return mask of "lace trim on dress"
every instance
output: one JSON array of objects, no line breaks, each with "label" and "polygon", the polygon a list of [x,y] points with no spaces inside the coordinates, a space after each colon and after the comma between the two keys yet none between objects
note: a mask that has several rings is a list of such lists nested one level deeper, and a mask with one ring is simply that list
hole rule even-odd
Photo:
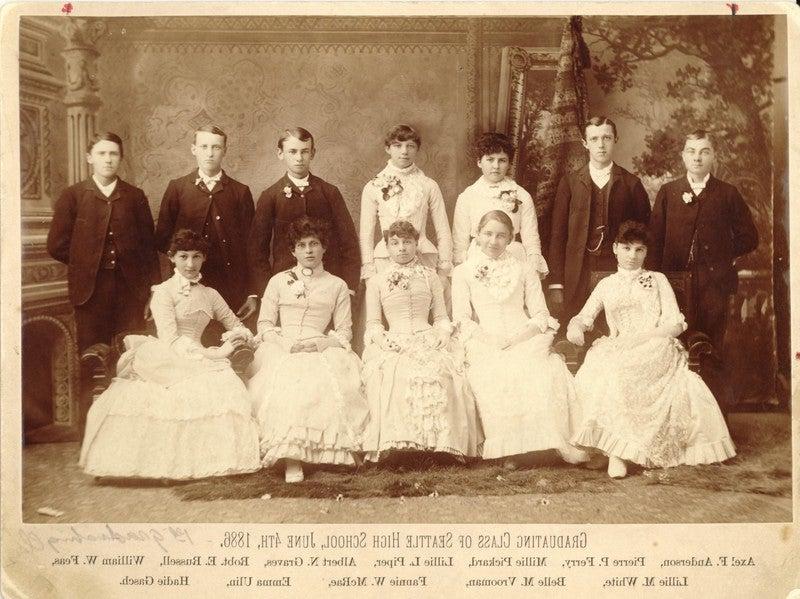
[{"label": "lace trim on dress", "polygon": [[474,279],[484,286],[492,297],[499,302],[504,302],[514,291],[522,278],[522,264],[507,252],[496,259],[488,257],[482,251],[469,261],[471,265],[471,272]]}]

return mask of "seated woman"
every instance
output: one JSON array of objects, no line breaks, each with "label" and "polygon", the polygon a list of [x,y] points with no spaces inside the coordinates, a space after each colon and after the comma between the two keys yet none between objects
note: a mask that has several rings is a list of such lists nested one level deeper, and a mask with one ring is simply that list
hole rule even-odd
[{"label": "seated woman", "polygon": [[[477,455],[478,427],[474,401],[463,375],[449,350],[451,325],[446,313],[442,285],[435,271],[421,264],[417,255],[418,232],[409,221],[397,221],[388,228],[385,241],[391,261],[388,267],[368,280],[366,300],[366,327],[363,378],[371,416],[364,443],[367,459],[378,460],[385,451],[407,449],[449,453],[459,457]],[[382,324],[383,314],[391,330],[386,331]]]},{"label": "seated woman", "polygon": [[626,220],[621,226],[612,247],[618,261],[618,271],[599,282],[582,309],[570,322],[566,336],[572,343],[583,345],[585,331],[591,329],[599,311],[604,310],[610,331],[609,336],[598,339],[589,350],[576,376],[576,387],[583,412],[583,423],[572,441],[578,445],[601,450],[609,456],[608,473],[611,477],[624,477],[627,472],[625,460],[649,467],[704,464],[723,461],[735,455],[734,447],[716,400],[698,374],[689,370],[686,351],[676,337],[686,329],[684,318],[680,312],[673,292],[664,274],[641,269],[647,252],[648,235],[645,225]]},{"label": "seated woman", "polygon": [[[519,455],[541,450],[556,449],[566,462],[575,463],[586,460],[586,454],[571,446],[569,440],[580,418],[572,378],[562,359],[549,351],[559,323],[549,316],[538,275],[532,263],[524,264],[505,251],[513,237],[513,225],[507,213],[493,209],[481,218],[477,228],[479,250],[453,271],[453,317],[460,329],[460,338],[465,345],[468,379],[474,392],[485,435],[483,457],[488,459]],[[516,461],[509,459],[506,467],[514,467]],[[478,321],[473,321],[473,309]]]},{"label": "seated woman", "polygon": [[[355,464],[352,452],[361,450],[361,436],[368,417],[368,409],[360,389],[360,360],[350,349],[352,323],[349,292],[345,281],[323,270],[323,257],[328,238],[328,226],[325,222],[302,217],[289,226],[288,237],[297,265],[292,269],[275,274],[268,282],[262,301],[257,327],[261,342],[251,368],[254,373],[248,384],[261,434],[262,465],[269,466],[285,459],[285,478],[287,482],[300,482],[304,477],[302,463]],[[332,319],[333,328],[326,334]]]},{"label": "seated woman", "polygon": [[[254,471],[260,468],[257,427],[251,415],[250,401],[243,383],[233,371],[227,358],[239,344],[252,338],[250,331],[243,327],[217,291],[200,283],[202,265],[209,247],[198,233],[183,229],[173,235],[168,254],[176,269],[173,277],[154,287],[150,306],[158,338],[130,334],[124,341],[127,350],[118,361],[117,376],[89,410],[79,463],[87,473],[97,476],[190,479]],[[221,322],[227,330],[219,347],[202,347],[200,337],[212,317]]]}]

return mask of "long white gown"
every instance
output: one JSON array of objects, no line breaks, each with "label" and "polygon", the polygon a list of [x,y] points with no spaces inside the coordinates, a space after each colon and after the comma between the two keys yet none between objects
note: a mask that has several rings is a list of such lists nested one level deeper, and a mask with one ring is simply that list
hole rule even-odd
[{"label": "long white gown", "polygon": [[135,335],[125,337],[126,352],[119,359],[116,376],[107,390],[94,402],[89,411],[79,463],[86,473],[98,476],[191,479],[259,470],[258,430],[251,415],[250,400],[243,383],[232,369],[227,359],[210,359],[200,354],[200,336],[211,318],[218,320],[229,330],[243,327],[217,291],[201,284],[192,284],[178,273],[154,288],[150,306],[159,338]]},{"label": "long white gown", "polygon": [[[252,376],[247,384],[261,435],[262,464],[269,467],[282,457],[312,463],[355,464],[352,453],[361,449],[362,434],[370,414],[361,390],[360,360],[350,349],[351,329],[352,325],[349,292],[345,281],[319,268],[310,276],[304,276],[298,266],[273,276],[268,283],[262,300],[258,323],[258,332],[266,335],[258,349],[251,367]],[[290,349],[296,341],[307,340],[323,343],[326,336],[334,337],[343,347],[326,347],[323,351],[290,353]],[[325,334],[332,320],[333,328]]]},{"label": "long white gown", "polygon": [[671,337],[653,338],[630,349],[622,348],[621,343],[627,336],[650,331],[659,326],[680,325],[685,331],[686,325],[668,281],[663,273],[642,270],[630,271],[621,269],[598,283],[580,313],[575,317],[585,330],[591,326],[600,311],[604,310],[610,334],[594,342],[576,376],[576,387],[583,411],[583,423],[572,441],[577,445],[596,448],[610,455],[649,467],[704,464],[723,461],[735,455],[735,449],[714,396],[699,375],[689,370],[686,351],[680,341]]},{"label": "long white gown", "polygon": [[[441,283],[435,272],[415,260],[409,265],[398,265],[393,262],[387,269],[368,280],[366,301],[367,323],[362,378],[370,407],[371,419],[365,435],[364,450],[368,452],[368,459],[378,459],[381,452],[393,449],[412,449],[451,453],[460,456],[477,456],[480,439],[475,403],[463,371],[463,364],[452,352],[452,342],[442,348],[436,349],[437,331],[445,331],[449,338],[451,324],[447,317]],[[392,343],[392,350],[381,349],[380,341]],[[389,324],[389,332],[382,325],[382,314]]]},{"label": "long white gown", "polygon": [[[483,457],[489,459],[548,449],[557,449],[574,455],[575,450],[568,442],[581,418],[572,378],[563,360],[550,350],[558,323],[549,316],[538,274],[532,264],[523,265],[507,251],[498,259],[489,258],[481,250],[455,269],[453,276],[453,317],[460,329],[460,335],[465,347],[468,379],[474,392],[485,437]],[[501,349],[502,341],[518,332],[528,326],[532,337],[507,349]]]}]

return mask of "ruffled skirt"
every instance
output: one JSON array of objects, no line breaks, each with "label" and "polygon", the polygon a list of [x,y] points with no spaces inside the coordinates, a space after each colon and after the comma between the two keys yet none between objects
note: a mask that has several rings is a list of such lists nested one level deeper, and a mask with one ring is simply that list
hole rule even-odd
[{"label": "ruffled skirt", "polygon": [[614,338],[603,337],[593,344],[576,376],[576,387],[583,411],[583,423],[573,439],[574,444],[598,449],[610,455],[648,467],[664,467],[713,463],[723,461],[735,455],[735,449],[715,398],[700,377],[689,369],[685,350],[678,340],[670,338],[654,339],[631,349],[622,349]]},{"label": "ruffled skirt", "polygon": [[255,471],[260,468],[258,448],[258,431],[251,414],[249,397],[242,382],[225,360],[194,359],[181,357],[162,341],[152,338],[139,337],[125,341],[133,346],[121,356],[118,365],[118,375],[89,409],[79,463],[87,473],[95,476],[190,479]]},{"label": "ruffled skirt", "polygon": [[581,419],[572,378],[563,360],[549,351],[554,334],[546,333],[537,335],[504,351],[490,341],[474,337],[466,341],[467,378],[474,392],[484,433],[483,458],[490,459],[549,449],[570,450],[570,438]]},{"label": "ruffled skirt", "polygon": [[283,458],[298,460],[309,463],[355,464],[352,453],[360,450],[363,431],[370,414],[360,388],[360,361],[353,352],[340,348],[328,348],[322,352],[306,353],[289,353],[292,342],[276,335],[263,341],[257,350],[253,365],[254,373],[247,386],[260,431],[262,465],[269,466]]},{"label": "ruffled skirt", "polygon": [[371,419],[366,431],[363,449],[368,452],[367,459],[378,460],[381,452],[393,449],[410,449],[450,453],[459,456],[477,456],[482,438],[473,397],[462,371],[451,353],[445,349],[433,349],[433,331],[412,335],[393,336],[399,351],[385,351],[373,343],[365,349],[362,376],[370,409]]}]

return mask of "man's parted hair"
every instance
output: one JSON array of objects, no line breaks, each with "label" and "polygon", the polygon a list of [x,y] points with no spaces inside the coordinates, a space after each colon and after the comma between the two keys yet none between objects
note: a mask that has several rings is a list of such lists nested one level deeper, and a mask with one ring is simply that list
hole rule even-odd
[{"label": "man's parted hair", "polygon": [[206,132],[221,136],[223,139],[223,145],[227,146],[227,134],[220,128],[215,125],[211,124],[206,124],[196,129],[194,135],[194,142],[196,143],[197,138],[197,134],[201,132]]},{"label": "man's parted hair", "polygon": [[312,151],[314,148],[314,139],[312,134],[307,130],[301,127],[294,127],[285,129],[280,137],[279,137],[277,145],[278,149],[283,150],[283,144],[287,141],[289,137],[294,137],[303,142],[311,140]]},{"label": "man's parted hair", "polygon": [[110,141],[118,145],[120,154],[120,158],[124,158],[124,152],[122,139],[116,134],[112,132],[102,132],[94,135],[87,144],[87,153],[91,153],[94,146],[101,141]]},{"label": "man's parted hair", "polygon": [[715,141],[711,134],[707,131],[702,129],[698,129],[693,131],[685,136],[684,145],[686,141],[694,140],[707,139],[713,149],[716,149]]},{"label": "man's parted hair", "polygon": [[618,135],[616,125],[610,118],[602,115],[590,117],[581,128],[581,136],[584,141],[586,141],[586,131],[589,126],[594,126],[611,125],[615,140],[618,139]]}]

